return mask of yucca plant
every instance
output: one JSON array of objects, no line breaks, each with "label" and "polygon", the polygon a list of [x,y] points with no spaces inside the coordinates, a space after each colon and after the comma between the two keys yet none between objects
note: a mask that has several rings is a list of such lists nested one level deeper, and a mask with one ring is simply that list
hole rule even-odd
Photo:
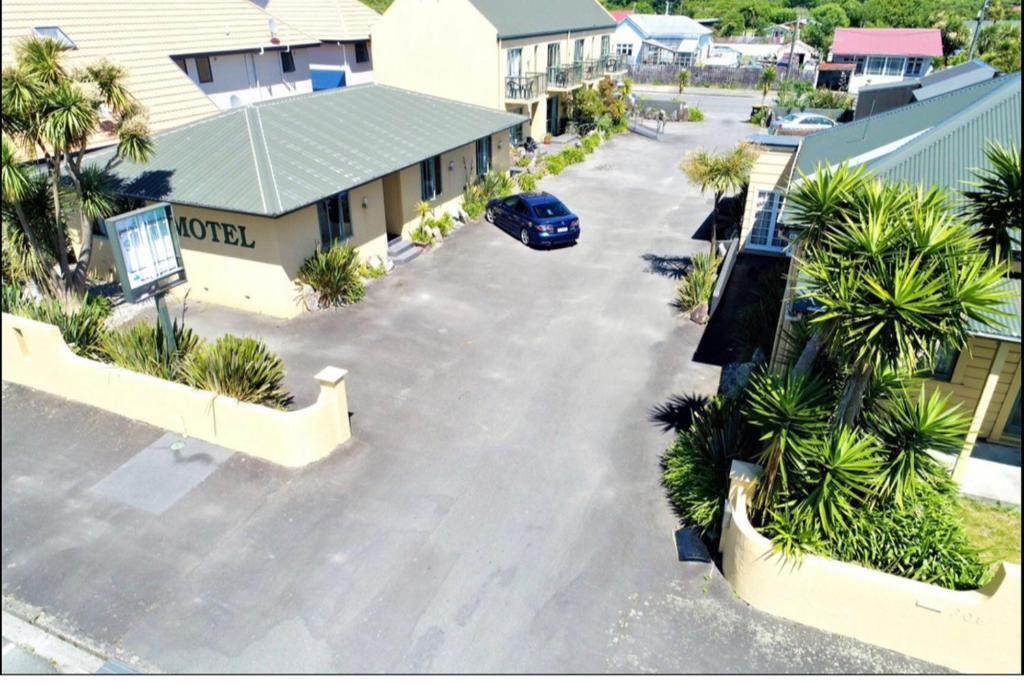
[{"label": "yucca plant", "polygon": [[532,192],[537,189],[538,181],[536,176],[530,173],[523,173],[516,176],[516,180],[520,190],[523,192]]},{"label": "yucca plant", "polygon": [[713,294],[720,263],[720,259],[710,254],[697,254],[692,257],[690,267],[677,289],[676,302],[677,307],[683,311],[691,311],[702,305],[708,305]]},{"label": "yucca plant", "polygon": [[319,247],[303,264],[298,273],[298,280],[302,283],[310,286],[314,291],[321,306],[326,307],[339,306],[359,302],[365,295],[365,288],[361,278],[361,266],[358,253],[352,245],[335,243],[326,249]]},{"label": "yucca plant", "polygon": [[92,297],[87,294],[81,302],[52,299],[44,299],[38,302],[27,301],[23,299],[11,310],[15,314],[41,321],[58,327],[65,341],[74,353],[87,358],[98,359],[103,358],[103,347],[107,332],[107,323],[112,310],[110,300],[104,297]]},{"label": "yucca plant", "polygon": [[281,358],[267,349],[263,342],[254,339],[225,335],[212,343],[202,346],[189,356],[182,369],[183,378],[191,386],[247,402],[285,409],[294,399],[284,388],[285,367]]},{"label": "yucca plant", "polygon": [[177,350],[173,353],[167,347],[165,334],[158,326],[151,322],[145,321],[126,327],[110,330],[102,341],[102,356],[122,368],[172,381],[182,381],[182,365],[201,344],[199,337],[182,323],[174,322],[173,329]]},{"label": "yucca plant", "polygon": [[484,197],[488,200],[505,197],[515,192],[515,183],[507,173],[500,172],[496,170],[491,170],[480,179],[480,184],[483,190]]},{"label": "yucca plant", "polygon": [[1022,187],[1021,181],[1022,165],[1021,147],[1007,148],[996,142],[989,142],[985,149],[990,168],[973,170],[975,180],[969,184],[972,189],[964,192],[967,201],[966,216],[970,221],[982,227],[985,240],[993,252],[997,251],[1007,258],[1011,248],[1009,229],[1022,229],[1022,211],[1021,207]]},{"label": "yucca plant", "polygon": [[756,428],[764,446],[754,460],[763,467],[751,506],[756,512],[763,512],[791,491],[791,478],[799,475],[806,467],[808,455],[817,447],[827,431],[828,419],[833,407],[832,397],[825,384],[813,376],[797,376],[790,373],[780,376],[760,369],[751,377],[747,392],[748,400],[742,411],[749,424]]}]

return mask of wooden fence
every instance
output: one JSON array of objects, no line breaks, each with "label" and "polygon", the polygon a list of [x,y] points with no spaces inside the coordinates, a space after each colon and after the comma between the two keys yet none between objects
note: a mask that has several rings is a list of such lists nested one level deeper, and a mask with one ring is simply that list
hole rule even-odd
[{"label": "wooden fence", "polygon": [[[690,74],[690,86],[757,89],[762,70],[758,68],[718,66],[687,67]],[[676,85],[681,66],[671,64],[629,65],[628,75],[635,83]],[[800,80],[813,82],[815,71],[801,71],[794,76]]]}]

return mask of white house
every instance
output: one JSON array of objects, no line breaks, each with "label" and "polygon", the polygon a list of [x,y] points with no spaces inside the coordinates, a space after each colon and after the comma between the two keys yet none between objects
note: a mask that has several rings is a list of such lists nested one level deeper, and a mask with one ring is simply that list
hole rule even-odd
[{"label": "white house", "polygon": [[794,47],[792,43],[758,42],[741,41],[715,42],[708,57],[704,60],[704,64],[709,66],[714,65],[735,67],[759,65],[788,65],[791,53],[798,68],[805,69],[813,69],[817,61],[816,50],[799,39]]},{"label": "white house", "polygon": [[710,54],[713,41],[713,33],[710,29],[688,17],[679,15],[650,15],[630,14],[620,23],[612,37],[613,53],[631,64],[676,64],[682,66],[701,64]]},{"label": "white house", "polygon": [[943,56],[940,30],[932,28],[836,28],[829,63],[849,70],[848,91],[855,94],[863,86],[898,82],[907,79],[920,79],[932,72],[932,60]]}]

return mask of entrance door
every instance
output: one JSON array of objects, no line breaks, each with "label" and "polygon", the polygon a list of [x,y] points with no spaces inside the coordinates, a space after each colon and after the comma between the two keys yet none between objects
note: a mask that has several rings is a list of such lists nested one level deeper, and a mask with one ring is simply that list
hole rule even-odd
[{"label": "entrance door", "polygon": [[1003,432],[1007,435],[1019,438],[1021,437],[1021,392],[1019,391]]},{"label": "entrance door", "polygon": [[548,97],[547,104],[547,124],[546,131],[553,136],[559,135],[559,96]]}]

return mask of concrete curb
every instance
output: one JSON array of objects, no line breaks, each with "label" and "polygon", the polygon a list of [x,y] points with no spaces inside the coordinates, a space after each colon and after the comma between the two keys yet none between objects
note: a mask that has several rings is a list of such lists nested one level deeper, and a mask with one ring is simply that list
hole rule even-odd
[{"label": "concrete curb", "polygon": [[22,648],[30,650],[40,657],[51,661],[60,673],[69,674],[93,674],[103,665],[105,660],[94,654],[86,651],[48,632],[5,611],[2,616],[2,630],[4,637]]}]

